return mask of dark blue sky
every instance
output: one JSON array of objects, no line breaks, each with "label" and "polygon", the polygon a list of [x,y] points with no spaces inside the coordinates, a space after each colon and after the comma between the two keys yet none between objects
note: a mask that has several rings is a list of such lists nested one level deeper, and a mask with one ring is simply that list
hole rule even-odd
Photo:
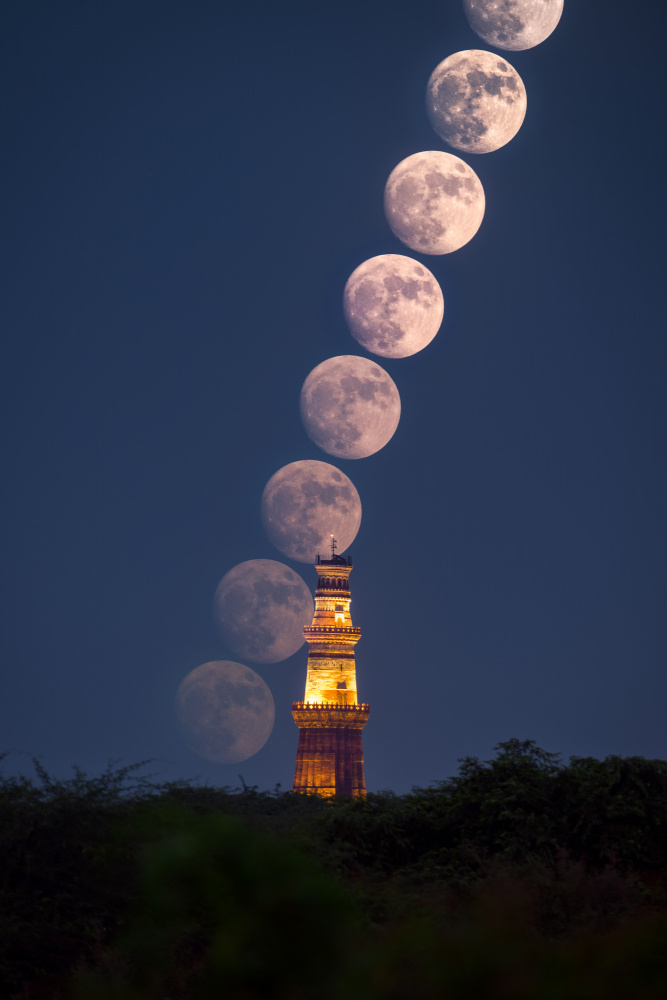
[{"label": "dark blue sky", "polygon": [[[403,790],[449,776],[462,755],[490,756],[496,742],[515,736],[565,754],[667,756],[665,440],[665,39],[667,5],[567,0],[559,28],[542,46],[507,56],[526,84],[529,112],[516,138],[498,152],[467,158],[486,188],[486,216],[474,240],[452,255],[422,258],[444,288],[445,324],[428,349],[404,360],[378,359],[397,383],[404,412],[396,435],[382,452],[359,462],[330,459],[306,438],[297,414],[300,387],[309,370],[329,356],[364,352],[346,330],[340,301],[346,277],[370,255],[409,252],[392,236],[381,211],[384,182],[398,161],[418,150],[444,148],[425,118],[424,89],[437,62],[460,49],[487,47],[469,29],[458,0],[395,5],[368,0],[327,5],[199,2],[25,2],[6,5],[1,16],[3,364],[3,747],[42,757],[46,767],[63,776],[74,762],[95,773],[111,758],[157,760],[152,769],[166,778],[196,776],[219,784],[292,782],[297,739],[290,703],[304,693],[307,647],[279,665],[256,667],[275,693],[277,726],[263,751],[242,765],[210,765],[186,748],[173,719],[173,697],[183,676],[204,660],[236,658],[216,634],[210,604],[220,576],[243,559],[282,557],[263,534],[258,507],[265,482],[281,465],[307,457],[333,461],[355,482],[364,507],[351,580],[360,696],[372,706],[364,736],[367,787]],[[4,766],[29,769],[29,759],[16,752]],[[313,587],[313,569],[292,564]]]}]

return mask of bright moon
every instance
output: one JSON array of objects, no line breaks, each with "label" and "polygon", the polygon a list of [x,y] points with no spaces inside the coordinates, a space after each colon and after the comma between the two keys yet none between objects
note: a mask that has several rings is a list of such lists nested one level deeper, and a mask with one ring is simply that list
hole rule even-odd
[{"label": "bright moon", "polygon": [[199,666],[186,676],[179,687],[176,697],[176,712],[187,742],[193,750],[203,758],[220,763],[238,763],[254,755],[264,746],[273,729],[275,714],[274,700],[270,690],[262,678],[254,671],[242,664],[230,661],[210,661]]},{"label": "bright moon", "polygon": [[370,352],[384,357],[401,358],[415,354],[429,344],[440,328],[444,313],[444,298],[438,282],[427,268],[416,260],[402,255],[388,254],[370,258],[357,267],[346,283],[343,302],[346,321],[355,339]]},{"label": "bright moon", "polygon": [[471,27],[483,40],[496,48],[513,51],[519,51],[531,48],[545,40],[553,31],[559,22],[563,9],[563,0],[463,0],[464,11]]},{"label": "bright moon", "polygon": [[413,154],[402,161],[394,168],[386,183],[384,199],[385,212],[390,228],[399,239],[414,250],[428,254],[443,254],[455,251],[467,243],[476,233],[484,216],[485,200],[482,185],[474,171],[458,157],[442,151],[426,151]]},{"label": "bright moon", "polygon": [[371,360],[355,356],[340,356],[323,362],[310,372],[303,385],[300,400],[301,417],[309,437],[321,448],[330,454],[351,459],[364,458],[380,450],[394,434],[400,418],[400,397],[394,382],[384,369]]},{"label": "bright moon", "polygon": [[270,479],[263,492],[261,505],[263,522],[270,540],[283,553],[296,561],[314,563],[318,554],[325,558],[329,557],[332,534],[336,540],[339,554],[346,550],[357,535],[361,519],[361,505],[358,493],[349,478],[331,464],[313,460],[302,460],[282,467]]},{"label": "bright moon", "polygon": [[426,106],[428,115],[435,132],[453,147],[468,153],[486,153],[502,147],[515,135],[524,120],[526,109],[526,91],[520,76],[503,58],[487,51],[471,50],[455,53],[440,63],[432,73],[427,86]]},{"label": "bright moon", "polygon": [[312,596],[306,584],[293,569],[275,560],[257,559],[241,563],[229,570],[221,580],[216,590],[214,601],[215,618],[225,640],[238,655],[256,662],[273,663],[284,660],[298,650],[304,642],[303,628],[311,623],[314,607]]}]

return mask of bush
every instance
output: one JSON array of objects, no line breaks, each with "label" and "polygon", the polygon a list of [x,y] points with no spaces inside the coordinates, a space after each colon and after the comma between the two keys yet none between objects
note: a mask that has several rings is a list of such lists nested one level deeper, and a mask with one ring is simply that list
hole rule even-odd
[{"label": "bush", "polygon": [[[393,985],[414,975],[413,996],[458,996],[457,989],[503,996],[503,957],[524,949],[537,997],[552,965],[573,982],[587,960],[603,962],[603,944],[616,934],[630,967],[640,966],[643,947],[654,978],[664,971],[654,947],[667,913],[667,763],[639,758],[573,759],[566,765],[528,740],[501,743],[493,760],[464,759],[456,776],[402,796],[387,792],[353,800],[330,800],[272,790],[199,787],[188,783],[156,783],[140,774],[141,765],[110,769],[95,779],[76,769],[70,780],[57,782],[36,762],[37,781],[0,777],[0,997],[65,999],[74,969],[79,997],[148,998],[228,996],[322,996],[399,997]],[[489,982],[476,979],[465,962],[484,962],[482,953],[490,955]],[[515,936],[511,948],[501,932],[503,922]],[[609,997],[615,997],[613,980],[623,976],[609,973]]]}]

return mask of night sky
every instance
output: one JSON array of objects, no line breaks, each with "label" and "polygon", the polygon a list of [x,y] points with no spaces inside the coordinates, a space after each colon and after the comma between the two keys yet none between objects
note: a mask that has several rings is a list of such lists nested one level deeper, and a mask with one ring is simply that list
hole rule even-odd
[{"label": "night sky", "polygon": [[[425,83],[437,63],[457,50],[487,47],[469,28],[458,0],[401,5],[357,0],[335,4],[121,1],[6,4],[1,16],[3,364],[3,690],[0,728],[5,770],[30,772],[33,754],[56,775],[149,759],[159,778],[195,777],[218,785],[292,786],[298,734],[290,704],[304,694],[307,646],[280,664],[252,665],[270,685],[276,704],[276,728],[262,751],[242,764],[214,765],[187,748],[174,718],[174,695],[184,676],[205,660],[240,659],[221,641],[212,616],[212,596],[222,575],[241,561],[264,557],[290,563],[314,589],[315,571],[281,556],[262,530],[259,506],[264,484],[283,464],[302,459],[330,461],[352,478],[364,506],[351,579],[360,698],[372,707],[364,738],[367,788],[401,791],[452,775],[463,755],[490,757],[497,742],[518,736],[565,755],[667,757],[665,438],[665,70],[666,4],[566,0],[561,23],[543,45],[505,55],[526,83],[529,112],[516,138],[495,153],[465,156],[486,189],[486,213],[478,234],[455,254],[418,257],[391,234],[381,208],[385,180],[397,162],[416,151],[447,148],[430,128],[424,108]],[[403,360],[378,359],[400,389],[403,418],[385,449],[359,462],[333,459],[309,441],[299,420],[299,390],[310,369],[332,355],[365,354],[344,325],[341,292],[359,263],[382,252],[414,255],[433,271],[446,297],[444,326],[426,350]]]}]

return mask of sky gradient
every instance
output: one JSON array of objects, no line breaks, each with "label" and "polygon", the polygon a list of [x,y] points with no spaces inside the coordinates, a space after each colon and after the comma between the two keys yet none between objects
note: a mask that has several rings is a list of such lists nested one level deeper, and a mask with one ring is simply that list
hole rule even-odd
[{"label": "sky gradient", "polygon": [[[290,704],[304,695],[307,646],[279,665],[252,665],[271,687],[276,706],[275,730],[262,752],[240,765],[209,764],[188,748],[176,725],[173,698],[186,673],[210,659],[238,659],[216,633],[211,606],[218,581],[237,563],[256,558],[285,560],[263,533],[259,504],[266,481],[284,464],[306,459],[331,462],[349,476],[362,497],[362,526],[352,547],[352,618],[363,634],[356,649],[359,696],[372,707],[364,738],[367,788],[401,791],[449,776],[463,755],[490,756],[495,743],[517,736],[566,755],[667,757],[665,438],[665,78],[661,42],[667,35],[667,6],[569,0],[553,36],[532,50],[505,54],[526,84],[529,110],[516,138],[495,153],[464,156],[485,186],[486,214],[473,241],[451,255],[422,257],[398,243],[382,214],[384,182],[399,160],[421,150],[447,149],[427,122],[424,93],[430,73],[448,54],[485,46],[468,26],[458,0],[401,7],[368,0],[335,5],[142,2],[50,4],[25,0],[0,14],[2,91],[3,457],[3,696],[0,710],[5,769],[29,771],[31,754],[62,776],[75,764],[95,774],[111,759],[155,761],[150,770],[164,778],[195,777],[220,785],[292,783],[298,734]],[[414,255],[432,271],[445,293],[444,326],[426,349],[404,360],[368,356],[345,326],[341,300],[346,279],[363,260],[382,253]],[[365,460],[333,459],[308,439],[298,417],[303,380],[322,360],[345,353],[371,357],[387,370],[401,394],[402,418],[389,445]],[[317,575],[308,565],[290,563],[313,590]]]}]

